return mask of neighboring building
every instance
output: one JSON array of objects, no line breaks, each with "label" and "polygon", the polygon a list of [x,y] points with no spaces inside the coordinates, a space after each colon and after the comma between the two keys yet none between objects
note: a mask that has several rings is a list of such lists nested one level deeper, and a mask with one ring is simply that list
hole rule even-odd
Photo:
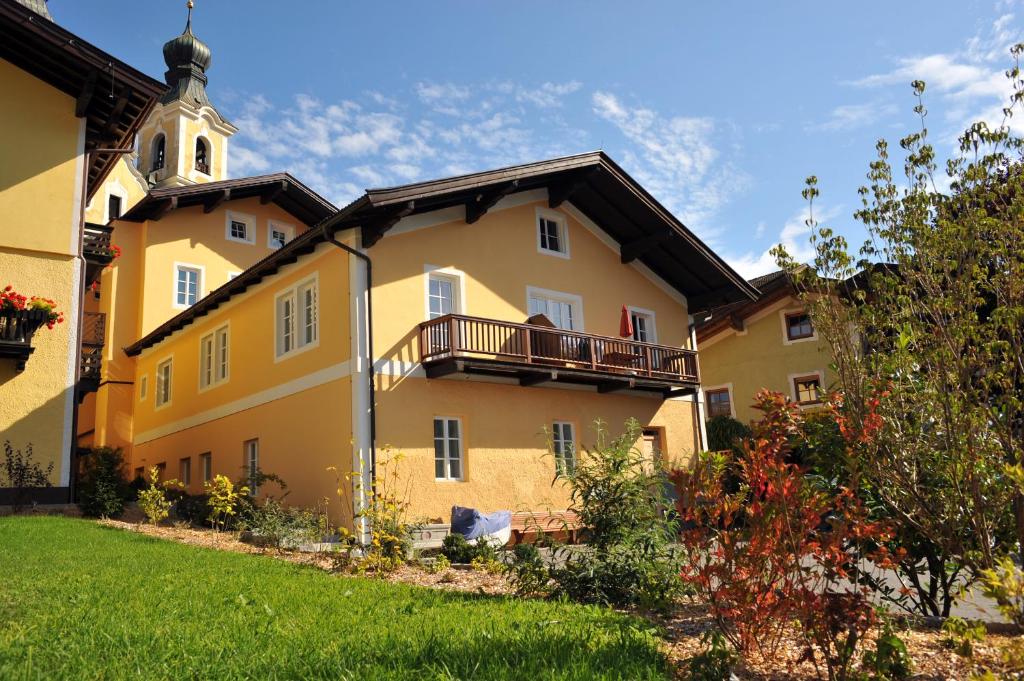
[{"label": "neighboring building", "polygon": [[[84,228],[84,203],[95,196],[163,91],[165,86],[54,24],[43,0],[0,0],[0,87],[6,94],[0,115],[0,288],[9,285],[23,295],[53,299],[65,320],[48,330],[29,314],[0,312],[0,439],[23,451],[31,444],[37,462],[45,468],[52,463],[51,487],[34,496],[38,501],[67,502],[72,481],[75,407],[82,385],[81,343],[84,291],[111,257],[104,235]],[[11,492],[0,488],[0,505]]]},{"label": "neighboring building", "polygon": [[790,278],[781,270],[750,280],[750,284],[762,293],[756,301],[743,301],[717,307],[698,321],[696,334],[701,358],[702,384],[708,419],[720,415],[730,416],[746,423],[759,419],[761,413],[752,407],[754,394],[764,388],[783,393],[799,404],[808,407],[817,407],[834,378],[830,349],[816,333],[808,312],[800,301]]},{"label": "neighboring building", "polygon": [[[406,454],[400,470],[411,493],[413,515],[446,520],[453,503],[489,509],[563,509],[568,493],[554,478],[581,447],[594,445],[593,422],[601,418],[615,434],[629,417],[637,418],[645,431],[639,443],[654,456],[681,463],[703,447],[697,363],[690,315],[724,302],[753,299],[757,293],[603,153],[598,152],[367,193],[321,225],[305,233],[125,349],[137,361],[132,466],[164,466],[171,477],[187,471],[194,492],[213,474],[240,477],[256,468],[282,476],[290,484],[289,502],[307,504],[335,496],[338,485],[330,466],[370,483],[377,453],[388,445]],[[618,337],[622,306],[631,310],[633,337]]]}]

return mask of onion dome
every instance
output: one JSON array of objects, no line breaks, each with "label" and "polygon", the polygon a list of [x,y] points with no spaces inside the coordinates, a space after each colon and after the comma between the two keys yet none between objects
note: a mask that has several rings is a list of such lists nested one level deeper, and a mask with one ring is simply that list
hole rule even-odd
[{"label": "onion dome", "polygon": [[205,87],[208,81],[205,72],[210,65],[212,56],[209,47],[193,34],[191,24],[193,2],[188,0],[188,16],[185,29],[182,34],[168,41],[163,47],[163,56],[168,68],[164,78],[170,88],[160,100],[164,105],[179,101],[195,107],[207,106],[212,107],[206,93]]}]

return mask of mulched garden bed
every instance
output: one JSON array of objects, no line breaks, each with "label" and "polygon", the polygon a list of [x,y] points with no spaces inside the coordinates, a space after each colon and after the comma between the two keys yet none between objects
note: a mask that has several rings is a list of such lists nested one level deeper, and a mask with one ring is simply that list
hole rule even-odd
[{"label": "mulched garden bed", "polygon": [[[967,680],[973,671],[989,668],[999,679],[1024,679],[1024,659],[1016,660],[1011,666],[1002,661],[1003,652],[1016,642],[1024,651],[1024,636],[1011,634],[1005,627],[992,627],[983,642],[975,644],[973,658],[969,660],[958,656],[944,644],[945,637],[938,629],[921,626],[898,632],[907,645],[914,662],[912,679],[924,681]],[[269,556],[330,571],[336,569],[335,561],[327,555],[261,548],[240,541],[234,533],[213,531],[179,524],[154,526],[115,520],[99,520],[102,525],[206,548]],[[714,626],[705,606],[699,603],[684,600],[668,615],[641,613],[665,631],[666,652],[682,674],[687,659],[702,650],[701,635]],[[512,595],[512,588],[505,576],[470,570],[450,570],[432,575],[418,566],[406,565],[385,577],[388,581],[406,583],[425,587],[491,595]],[[770,660],[750,658],[734,673],[742,681],[777,681],[821,678],[809,662],[800,662],[801,648],[795,639],[783,644],[777,656]],[[873,648],[873,642],[868,642],[863,649]]]}]

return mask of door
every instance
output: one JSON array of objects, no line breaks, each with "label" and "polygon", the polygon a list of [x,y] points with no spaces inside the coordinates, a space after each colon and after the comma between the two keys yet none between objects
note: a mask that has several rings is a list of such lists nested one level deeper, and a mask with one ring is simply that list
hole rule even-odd
[{"label": "door", "polygon": [[529,300],[530,305],[529,312],[531,316],[535,314],[543,314],[558,328],[566,330],[576,330],[576,316],[572,303],[565,301],[533,294]]},{"label": "door", "polygon": [[[456,282],[450,277],[437,274],[430,274],[428,279],[427,306],[428,319],[433,320],[452,313],[459,313],[456,295]],[[448,352],[455,349],[450,347],[449,326],[447,323],[431,326],[428,336],[428,344],[430,352]]]}]

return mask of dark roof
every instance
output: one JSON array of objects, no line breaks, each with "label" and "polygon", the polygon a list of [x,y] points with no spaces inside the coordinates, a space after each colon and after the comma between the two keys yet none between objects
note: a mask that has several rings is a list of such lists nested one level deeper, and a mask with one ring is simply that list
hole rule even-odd
[{"label": "dark roof", "polygon": [[209,211],[224,201],[258,197],[265,203],[273,202],[307,225],[313,225],[335,214],[338,208],[288,173],[276,173],[271,175],[256,176],[175,187],[163,187],[153,189],[119,219],[135,222],[158,220],[172,210],[184,207],[202,205]]},{"label": "dark roof", "polygon": [[[95,149],[124,149],[131,146],[136,132],[165,88],[164,84],[140,72],[57,25],[38,9],[39,1],[24,3],[13,0],[0,0],[0,57],[74,98],[76,116],[86,118],[86,152]],[[97,190],[119,157],[119,153],[93,151],[88,157],[87,199]]]},{"label": "dark roof", "polygon": [[[133,357],[262,280],[314,250],[326,232],[333,233],[348,229],[361,229],[363,248],[370,248],[389,229],[404,216],[460,205],[467,205],[467,221],[472,222],[507,193],[547,187],[551,206],[568,200],[621,244],[623,263],[637,259],[686,296],[691,313],[718,303],[755,300],[758,292],[724,262],[601,151],[496,170],[385,189],[372,189],[314,228],[300,236],[160,326],[124,350]],[[193,191],[211,185],[207,184],[186,188]]]},{"label": "dark roof", "polygon": [[792,281],[785,270],[778,270],[749,280],[749,284],[757,288],[761,294],[756,300],[739,301],[715,307],[695,320],[698,344],[727,328],[739,326],[739,321],[794,292]]}]

